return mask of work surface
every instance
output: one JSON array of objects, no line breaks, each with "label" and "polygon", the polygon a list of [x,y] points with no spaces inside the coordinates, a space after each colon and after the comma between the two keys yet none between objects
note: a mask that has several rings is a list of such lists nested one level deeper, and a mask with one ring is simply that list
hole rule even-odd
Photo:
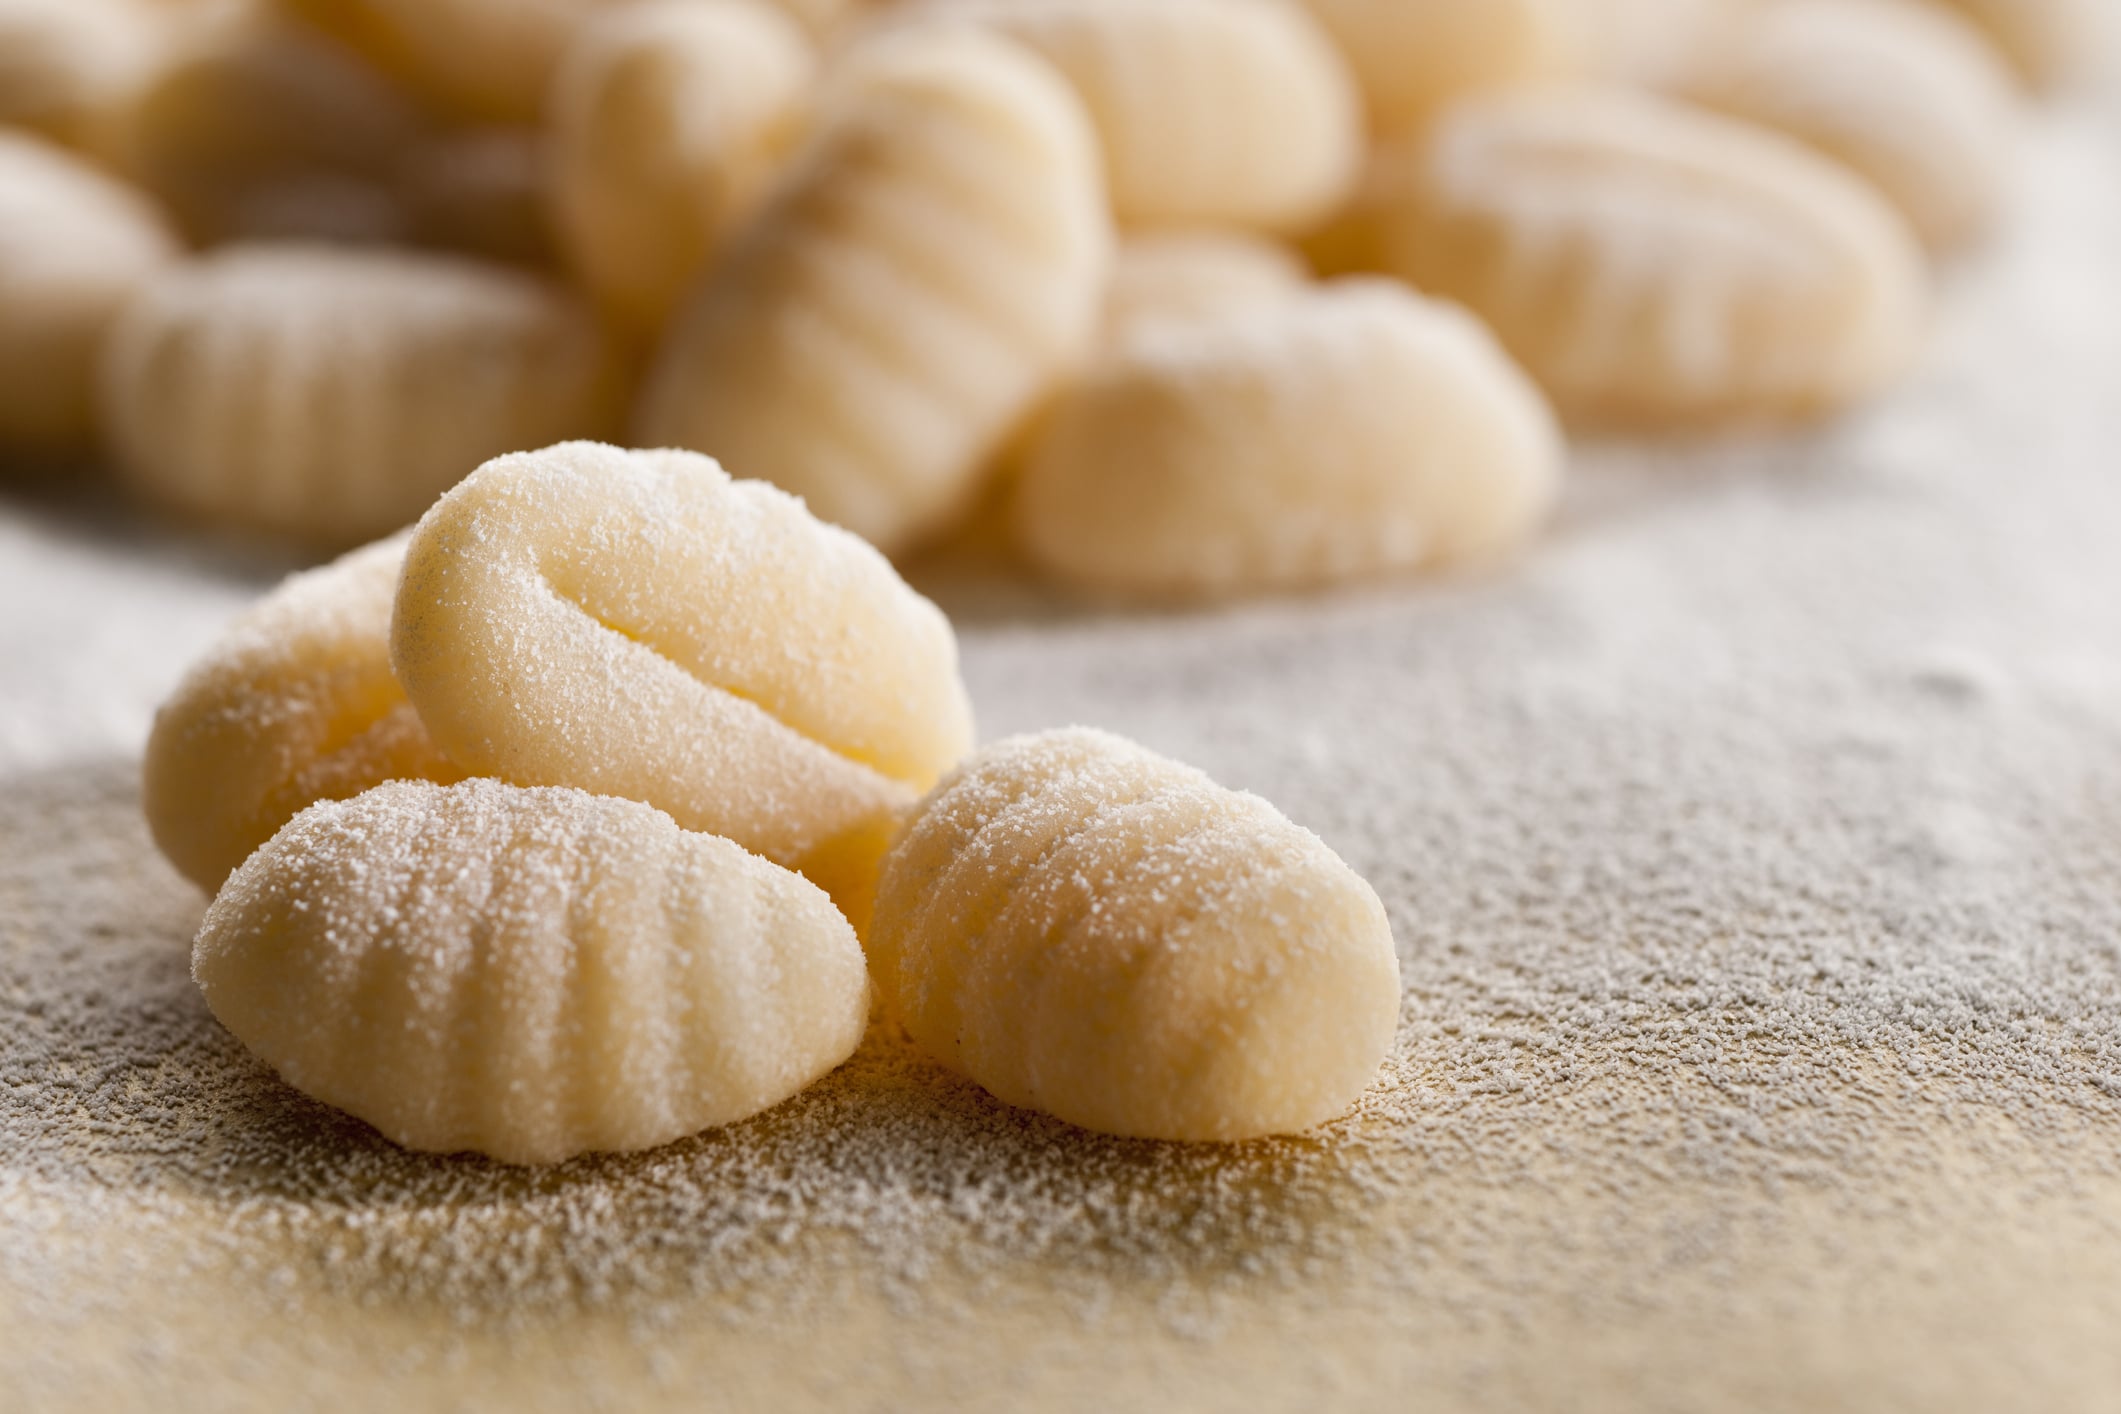
[{"label": "work surface", "polygon": [[1272,799],[1372,879],[1393,917],[1407,986],[1398,1051],[1357,1114],[1308,1138],[1214,1150],[1107,1140],[999,1106],[880,1036],[833,1078],[767,1116],[647,1154],[530,1171],[407,1153],[284,1087],[216,1026],[186,975],[202,900],[152,853],[135,804],[138,752],[152,704],[225,619],[284,567],[138,525],[91,494],[18,493],[0,502],[0,1384],[10,1408],[763,1408],[1052,1407],[1670,1410],[2113,1410],[2121,1394],[2121,124],[2084,111],[2047,120],[2013,230],[1951,276],[1929,362],[1891,401],[1834,428],[1712,446],[1587,449],[1558,531],[1506,573],[1198,613],[1121,614],[1052,603],[958,560],[917,576],[957,619],[983,737],[1077,721],[1125,732]]}]

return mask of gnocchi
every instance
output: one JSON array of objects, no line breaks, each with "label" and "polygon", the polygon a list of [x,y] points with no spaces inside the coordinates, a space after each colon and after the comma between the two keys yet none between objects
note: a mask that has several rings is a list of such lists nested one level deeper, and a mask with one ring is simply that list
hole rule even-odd
[{"label": "gnocchi", "polygon": [[233,622],[157,711],[145,754],[141,799],[155,844],[181,873],[209,893],[301,809],[320,800],[346,799],[386,780],[415,778],[451,783],[462,776],[433,743],[390,670],[388,626],[405,547],[402,535],[362,548],[325,567],[295,575]]},{"label": "gnocchi", "polygon": [[2007,57],[2023,81],[2037,88],[2052,88],[2112,60],[2116,29],[2108,0],[1943,0],[1969,17]]},{"label": "gnocchi", "polygon": [[1904,220],[1857,177],[1792,140],[1674,101],[1614,91],[1573,90],[1492,96],[1457,105],[1426,140],[1400,150],[1373,216],[1383,267],[1424,289],[1469,304],[1569,414],[1601,420],[1639,422],[1816,411],[1877,390],[1908,366],[1926,321],[1929,284],[1923,254]]},{"label": "gnocchi", "polygon": [[549,202],[574,268],[606,304],[639,328],[657,329],[700,274],[719,241],[753,206],[800,133],[816,64],[808,41],[792,19],[762,0],[657,0],[611,12],[587,25],[564,60],[554,86],[550,112],[553,149]]},{"label": "gnocchi", "polygon": [[102,340],[128,298],[178,256],[176,238],[161,215],[139,195],[41,137],[0,131],[0,452],[57,458],[85,453],[93,443],[96,366]]},{"label": "gnocchi", "polygon": [[1354,82],[1330,41],[1300,8],[1274,0],[945,0],[925,11],[936,19],[975,22],[1032,48],[1065,75],[1080,96],[1100,137],[1113,211],[1123,225],[1219,224],[1278,231],[1299,230],[1324,216],[1345,192],[1358,168],[1362,124]]},{"label": "gnocchi", "polygon": [[1946,249],[1986,227],[1999,206],[2017,122],[2011,76],[1980,34],[1942,8],[1913,0],[1783,0],[1749,11],[1680,75],[1676,86],[1686,97],[1730,115],[1787,133],[1850,167],[1886,196],[1930,247]]},{"label": "gnocchi", "polygon": [[106,123],[154,63],[161,34],[157,22],[127,0],[0,0],[0,124],[26,126],[64,143],[94,148],[103,140]]},{"label": "gnocchi", "polygon": [[1165,595],[1200,595],[1307,586],[1494,554],[1524,538],[1554,502],[1562,456],[1559,430],[1538,391],[1473,318],[1384,281],[1350,281],[1253,311],[1144,332],[1059,403],[1023,471],[1014,518],[1020,544],[1031,561],[1063,579],[1098,589]]},{"label": "gnocchi", "polygon": [[1572,71],[1576,60],[1575,35],[1565,8],[1554,0],[1305,0],[1354,69],[1374,132],[1389,136],[1420,127],[1452,101],[1479,92],[1550,80]]},{"label": "gnocchi", "polygon": [[1004,740],[965,763],[924,802],[884,864],[867,950],[882,1002],[927,1053],[1004,1101],[1106,1133],[1159,1139],[1229,1141],[1304,1130],[1346,1111],[1374,1076],[1394,1039],[1400,999],[1398,963],[1387,918],[1374,892],[1320,841],[1255,796],[1222,789],[1200,773],[1103,732],[1075,729]]},{"label": "gnocchi", "polygon": [[1308,283],[1304,265],[1291,249],[1270,240],[1238,232],[1177,231],[1138,234],[1120,242],[1105,295],[1103,344],[1107,347],[1127,342],[1144,330],[1280,303],[1301,293]]},{"label": "gnocchi", "polygon": [[706,830],[814,877],[858,918],[896,815],[968,749],[972,725],[949,622],[858,538],[814,520],[797,501],[759,482],[736,482],[705,456],[574,444],[492,461],[439,501],[414,530],[395,610],[391,653],[399,678],[437,742],[465,768],[525,785],[567,785],[652,803],[688,829]]},{"label": "gnocchi", "polygon": [[412,241],[485,259],[536,267],[554,264],[557,258],[543,200],[545,144],[542,134],[533,129],[501,126],[464,128],[440,134],[407,150],[395,168],[394,189],[406,212]]},{"label": "gnocchi", "polygon": [[665,337],[635,422],[636,443],[697,448],[804,497],[816,513],[896,552],[942,532],[976,500],[984,467],[1040,398],[1083,354],[1094,333],[1111,240],[1093,140],[1079,105],[1052,70],[1004,41],[973,33],[915,31],[880,41],[846,63],[815,140],[778,192],[745,228]]},{"label": "gnocchi", "polygon": [[104,427],[124,474],[147,496],[204,519],[332,543],[355,543],[401,528],[480,462],[516,447],[606,431],[618,417],[622,369],[589,310],[559,288],[530,275],[444,256],[380,250],[264,245],[232,248],[169,271],[139,292],[117,321],[103,359]]},{"label": "gnocchi", "polygon": [[850,928],[817,888],[722,839],[681,830],[665,815],[635,802],[476,780],[451,786],[401,781],[303,811],[237,870],[209,908],[193,949],[193,973],[215,1017],[296,1089],[365,1120],[401,1146],[439,1152],[474,1150],[514,1164],[553,1164],[585,1152],[641,1150],[769,1109],[835,1068],[859,1045],[870,1009],[863,957]]}]

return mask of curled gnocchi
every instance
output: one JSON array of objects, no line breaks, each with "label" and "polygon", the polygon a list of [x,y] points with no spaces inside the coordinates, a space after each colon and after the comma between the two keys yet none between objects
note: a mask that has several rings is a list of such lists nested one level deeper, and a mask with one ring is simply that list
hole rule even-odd
[{"label": "curled gnocchi", "polygon": [[1639,422],[1817,411],[1877,390],[1910,364],[1927,319],[1928,283],[1923,255],[1905,221],[1858,177],[1791,140],[1675,101],[1613,91],[1565,90],[1471,99],[1451,109],[1432,134],[1389,159],[1398,169],[1373,186],[1373,252],[1389,272],[1472,307],[1568,413],[1600,420]]},{"label": "curled gnocchi", "polygon": [[532,275],[449,257],[377,249],[238,246],[174,268],[143,288],[121,314],[105,352],[102,371],[104,431],[124,473],[145,495],[203,519],[343,546],[400,529],[482,461],[514,448],[607,431],[618,415],[622,369],[589,310],[558,287]]},{"label": "curled gnocchi", "polygon": [[1395,1035],[1401,989],[1389,923],[1375,894],[1329,848],[1256,797],[1223,789],[1198,772],[1105,733],[1076,729],[1005,740],[966,762],[924,802],[885,862],[867,945],[874,980],[887,1009],[927,1053],[1004,1101],[1111,1134],[1178,1140],[1236,1140],[1304,1130],[1344,1112],[1373,1078]]},{"label": "curled gnocchi", "polygon": [[984,34],[921,32],[884,40],[845,65],[813,142],[667,331],[634,425],[636,443],[696,448],[802,496],[817,514],[896,552],[948,528],[976,499],[984,466],[1054,381],[1082,355],[1093,334],[1111,241],[1093,140],[1078,102],[1041,61]]},{"label": "curled gnocchi", "polygon": [[1031,560],[1064,579],[1098,589],[1147,594],[1198,595],[1308,586],[1494,554],[1526,536],[1555,499],[1562,455],[1559,433],[1541,396],[1480,325],[1462,311],[1375,280],[1345,282],[1253,311],[1149,330],[1120,349],[1057,404],[1022,473],[1015,513],[1017,539]]},{"label": "curled gnocchi", "polygon": [[0,452],[65,458],[90,450],[95,426],[96,370],[103,340],[129,298],[178,257],[177,241],[164,217],[134,191],[41,137],[0,131]]},{"label": "curled gnocchi", "polygon": [[864,542],[812,518],[797,501],[760,482],[736,482],[705,456],[573,444],[491,461],[440,500],[414,530],[394,614],[391,654],[399,679],[437,743],[465,769],[526,785],[567,785],[651,803],[688,828],[719,834],[825,884],[857,918],[898,812],[962,755],[971,740],[970,714],[949,623]]},{"label": "curled gnocchi", "polygon": [[680,830],[667,816],[636,802],[477,780],[451,786],[401,781],[303,811],[235,872],[208,911],[193,949],[193,973],[217,1019],[298,1090],[367,1121],[400,1145],[438,1152],[474,1150],[513,1164],[552,1164],[585,1152],[643,1150],[772,1107],[839,1065],[861,1041],[870,1007],[862,954],[849,926],[816,887],[720,838]]},{"label": "curled gnocchi", "polygon": [[435,746],[397,682],[389,663],[389,623],[405,547],[402,534],[358,550],[325,567],[293,576],[232,623],[159,708],[145,751],[142,799],[150,831],[162,852],[184,875],[209,893],[300,810],[320,800],[345,799],[391,779],[457,780],[463,775]]}]

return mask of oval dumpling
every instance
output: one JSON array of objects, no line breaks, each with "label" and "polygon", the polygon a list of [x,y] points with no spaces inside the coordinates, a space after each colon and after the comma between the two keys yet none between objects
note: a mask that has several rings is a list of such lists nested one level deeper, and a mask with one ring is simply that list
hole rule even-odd
[{"label": "oval dumpling", "polygon": [[193,973],[217,1019],[298,1090],[365,1120],[400,1145],[434,1152],[476,1151],[515,1164],[553,1164],[582,1153],[641,1150],[754,1114],[785,1100],[847,1059],[864,1035],[869,1004],[863,957],[849,925],[816,887],[720,838],[686,832],[649,806],[570,791],[470,781],[451,786],[401,781],[303,811],[235,872],[208,910],[193,951]]},{"label": "oval dumpling", "polygon": [[728,836],[747,848],[812,875],[857,915],[896,815],[970,747],[971,717],[948,621],[857,537],[817,521],[793,498],[759,481],[734,481],[710,459],[687,452],[627,452],[588,443],[496,459],[440,500],[415,529],[395,610],[392,653],[398,676],[437,742],[466,769],[527,785],[566,785],[644,801],[671,813],[682,826]]},{"label": "oval dumpling", "polygon": [[320,800],[345,799],[393,778],[453,781],[463,776],[435,746],[391,671],[388,628],[406,546],[403,534],[362,548],[325,567],[292,576],[230,625],[158,710],[145,752],[142,807],[160,851],[188,878],[209,892],[300,810]]},{"label": "oval dumpling", "polygon": [[1888,198],[1928,246],[1945,249],[1981,232],[1999,208],[2017,128],[2016,98],[2010,74],[1979,32],[1943,8],[1916,0],[1784,0],[1746,10],[1677,77],[1676,86],[1687,98],[1732,116],[1785,132],[1851,168]]},{"label": "oval dumpling", "polygon": [[103,359],[104,429],[125,474],[147,496],[203,519],[326,543],[356,543],[401,529],[480,463],[509,450],[609,431],[622,387],[614,352],[584,303],[529,273],[438,255],[306,246],[241,246],[174,268],[142,290],[120,317]]},{"label": "oval dumpling", "polygon": [[179,256],[177,239],[162,216],[135,192],[65,150],[30,134],[0,131],[0,454],[63,458],[89,452],[94,440],[97,365],[106,334],[130,298]]},{"label": "oval dumpling", "polygon": [[560,68],[548,111],[552,143],[549,202],[573,267],[606,304],[639,328],[658,329],[703,270],[720,240],[752,208],[800,133],[815,65],[809,42],[794,20],[764,0],[658,0],[609,12],[584,26]]},{"label": "oval dumpling", "polygon": [[1105,298],[1103,343],[1108,346],[1123,343],[1146,329],[1220,316],[1279,303],[1303,293],[1309,282],[1304,264],[1290,248],[1269,239],[1241,232],[1200,230],[1140,233],[1122,241],[1115,256]]},{"label": "oval dumpling", "polygon": [[1299,7],[1273,0],[943,0],[916,14],[981,25],[1028,46],[1060,70],[1079,94],[1100,137],[1113,211],[1125,225],[1227,225],[1272,231],[1297,231],[1324,216],[1348,188],[1359,166],[1362,118],[1353,80],[1331,42]]},{"label": "oval dumpling", "polygon": [[1047,65],[1002,40],[979,34],[920,30],[886,39],[845,62],[812,141],[668,330],[634,424],[637,444],[692,447],[802,496],[815,513],[895,553],[948,528],[977,498],[985,465],[1052,385],[1080,359],[1094,333],[1111,240],[1093,140],[1079,103]]},{"label": "oval dumpling", "polygon": [[1255,796],[1226,790],[1198,772],[1107,733],[1076,729],[1005,740],[968,761],[926,799],[884,865],[868,947],[874,981],[887,1009],[928,1054],[1005,1101],[1111,1134],[1178,1140],[1236,1140],[1304,1130],[1345,1112],[1374,1077],[1395,1036],[1400,998],[1398,965],[1387,917],[1374,892],[1325,845]]},{"label": "oval dumpling", "polygon": [[1454,107],[1427,139],[1397,154],[1398,171],[1376,188],[1379,253],[1388,272],[1472,307],[1569,414],[1600,420],[1639,422],[1817,411],[1877,391],[1909,366],[1926,322],[1928,283],[1923,255],[1905,221],[1855,175],[1789,139],[1677,102],[1615,91],[1572,90],[1473,99]]},{"label": "oval dumpling", "polygon": [[1524,538],[1553,504],[1563,455],[1554,419],[1537,390],[1470,315],[1385,281],[1346,281],[1249,312],[1150,330],[1117,351],[1056,405],[1024,469],[1014,516],[1019,542],[1035,564],[1075,584],[1122,593],[1204,595],[1311,586],[1496,554]]}]

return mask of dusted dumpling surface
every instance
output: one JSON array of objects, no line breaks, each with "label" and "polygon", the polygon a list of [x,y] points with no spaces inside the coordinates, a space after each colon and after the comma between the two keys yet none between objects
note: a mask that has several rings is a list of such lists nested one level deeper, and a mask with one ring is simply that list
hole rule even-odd
[{"label": "dusted dumpling surface", "polygon": [[733,481],[713,460],[687,452],[627,452],[595,444],[571,444],[495,460],[438,502],[414,530],[396,606],[392,654],[399,677],[436,740],[467,769],[528,785],[568,785],[655,804],[688,828],[723,834],[775,861],[811,872],[845,902],[866,885],[897,809],[911,802],[970,747],[970,714],[949,622],[859,538],[810,517],[799,501],[761,482]]},{"label": "dusted dumpling surface", "polygon": [[380,250],[261,245],[233,248],[172,269],[145,287],[122,313],[103,356],[104,427],[123,471],[141,492],[200,518],[344,545],[400,530],[481,462],[510,450],[609,431],[622,389],[614,352],[585,305],[556,285],[526,273],[449,257]]},{"label": "dusted dumpling surface", "polygon": [[1008,42],[981,33],[919,31],[893,36],[851,57],[839,70],[814,139],[668,331],[635,421],[637,444],[689,446],[804,497],[815,513],[895,552],[943,530],[972,506],[988,459],[1086,349],[1094,334],[1111,239],[1094,139],[1080,104],[1052,68]]},{"label": "dusted dumpling surface", "polygon": [[1104,300],[1104,344],[1123,344],[1143,329],[1221,315],[1279,303],[1301,292],[1308,283],[1308,271],[1291,248],[1268,238],[1241,232],[1211,229],[1140,233],[1124,240],[1117,249]]},{"label": "dusted dumpling surface", "polygon": [[634,802],[478,780],[447,786],[402,781],[304,811],[233,875],[208,912],[194,947],[193,973],[216,1017],[297,1089],[364,1119],[404,1146],[435,1151],[475,1150],[512,1163],[554,1163],[584,1152],[639,1150],[754,1114],[789,1097],[848,1058],[866,1029],[869,991],[861,951],[848,924],[816,887],[720,838],[682,831],[664,814]]},{"label": "dusted dumpling surface", "polygon": [[1025,467],[1014,514],[1018,541],[1037,564],[1060,577],[1092,588],[1151,594],[1208,594],[1307,586],[1498,554],[1526,537],[1556,499],[1563,455],[1559,429],[1537,389],[1466,312],[1380,280],[1347,281],[1234,314],[1144,330],[1056,406]]},{"label": "dusted dumpling surface", "polygon": [[1427,138],[1398,152],[1372,181],[1378,257],[1388,272],[1473,308],[1566,411],[1599,419],[1640,422],[1819,410],[1875,392],[1909,365],[1927,321],[1928,285],[1922,253],[1904,219],[1859,178],[1792,140],[1680,103],[1625,92],[1573,89],[1480,98],[1456,105]]},{"label": "dusted dumpling surface", "polygon": [[210,892],[301,809],[319,800],[347,798],[390,779],[456,780],[462,775],[435,746],[390,670],[388,629],[406,540],[402,535],[362,548],[323,568],[295,575],[239,617],[194,666],[158,711],[146,748],[142,787],[144,812],[159,849],[186,877]]},{"label": "dusted dumpling surface", "polygon": [[63,456],[85,452],[92,445],[97,362],[103,338],[132,294],[178,256],[177,240],[161,215],[136,193],[65,150],[31,134],[0,131],[0,453]]},{"label": "dusted dumpling surface", "polygon": [[1004,741],[974,757],[931,795],[885,862],[867,946],[879,993],[921,1047],[1005,1101],[1112,1134],[1183,1140],[1233,1140],[1304,1130],[1342,1113],[1375,1076],[1395,1033],[1401,989],[1390,927],[1375,893],[1320,841],[1255,796],[1226,790],[1199,773],[1107,733],[1075,728]]}]

